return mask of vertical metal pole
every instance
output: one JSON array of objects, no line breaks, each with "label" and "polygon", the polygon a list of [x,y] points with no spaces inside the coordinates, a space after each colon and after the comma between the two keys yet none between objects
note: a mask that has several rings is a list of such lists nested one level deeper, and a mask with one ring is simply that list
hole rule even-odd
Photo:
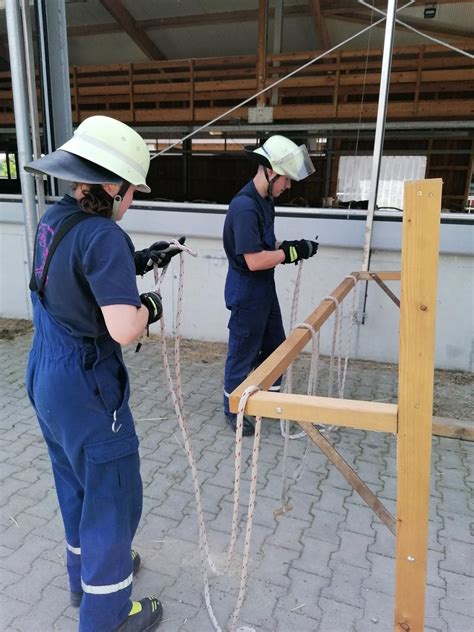
[{"label": "vertical metal pole", "polygon": [[368,271],[370,264],[370,258],[373,220],[377,197],[380,168],[384,138],[387,107],[392,59],[393,43],[395,27],[397,6],[397,0],[388,0],[387,7],[386,23],[379,96],[371,176],[371,184],[365,232],[365,240],[363,258],[362,271]]},{"label": "vertical metal pole", "polygon": [[[47,147],[48,152],[55,150],[66,141],[71,138],[73,132],[68,52],[65,7],[65,0],[37,0],[37,16],[44,104],[44,116],[43,127],[46,133]],[[68,191],[68,184],[61,181],[56,183],[52,188],[53,193]]]},{"label": "vertical metal pole", "polygon": [[[33,154],[34,159],[41,157],[41,149],[36,88],[36,81],[34,60],[30,10],[30,5],[29,0],[20,0],[23,26],[24,49],[25,55],[25,67],[27,80],[27,84],[29,108],[29,117],[31,129],[31,135]],[[38,220],[45,210],[45,198],[44,181],[43,176],[37,175],[35,178],[37,197],[37,202]]]},{"label": "vertical metal pole", "polygon": [[12,86],[18,154],[18,166],[23,199],[24,223],[28,264],[30,272],[32,268],[35,235],[37,224],[37,214],[35,198],[34,181],[32,177],[24,171],[24,165],[32,160],[31,140],[29,135],[28,100],[25,87],[27,83],[23,50],[22,24],[18,0],[6,0],[6,17],[9,51],[10,57]]},{"label": "vertical metal pole", "polygon": [[[383,147],[388,99],[394,36],[397,7],[397,0],[388,0],[387,5],[386,23],[381,73],[380,87],[374,145],[371,175],[371,183],[365,231],[365,237],[363,254],[362,271],[369,271],[371,258],[371,246],[374,214],[376,205],[381,162]],[[359,323],[364,324],[366,317],[366,308],[369,282],[366,280],[359,310]]]}]

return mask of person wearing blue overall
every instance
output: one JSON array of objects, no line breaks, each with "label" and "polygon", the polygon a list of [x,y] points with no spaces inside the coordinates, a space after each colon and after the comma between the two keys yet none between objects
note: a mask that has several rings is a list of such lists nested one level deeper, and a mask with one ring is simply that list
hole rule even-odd
[{"label": "person wearing blue overall", "polygon": [[120,346],[138,338],[148,326],[162,316],[161,297],[155,291],[139,295],[135,276],[151,269],[154,261],[163,267],[178,250],[168,248],[168,242],[161,242],[136,253],[130,238],[117,224],[132,203],[134,190],[150,192],[145,180],[149,166],[149,153],[145,141],[130,127],[109,117],[93,116],[81,123],[73,137],[58,150],[27,165],[24,169],[35,174],[45,174],[73,182],[72,192],[47,210],[38,225],[31,283],[33,310],[34,336],[27,369],[27,389],[49,451],[58,499],[65,529],[68,571],[72,604],[80,607],[79,632],[135,632],[156,629],[162,618],[162,605],[155,596],[131,602],[133,572],[138,570],[140,557],[130,549],[142,512],[142,492],[137,435],[129,404],[129,381]]},{"label": "person wearing blue overall", "polygon": [[[274,269],[279,264],[295,263],[313,256],[318,250],[317,242],[303,239],[290,241],[277,242],[274,230],[274,199],[290,188],[292,180],[300,181],[315,172],[305,145],[298,146],[288,138],[274,134],[259,148],[245,148],[249,155],[257,161],[258,169],[254,178],[243,187],[231,201],[224,224],[223,243],[228,261],[228,270],[225,285],[225,305],[230,310],[228,347],[224,377],[224,410],[227,422],[235,433],[237,416],[229,411],[229,394],[285,340],[285,334],[274,279]],[[254,435],[254,425],[248,417],[244,417],[243,435]],[[270,389],[280,390],[281,377]]]}]

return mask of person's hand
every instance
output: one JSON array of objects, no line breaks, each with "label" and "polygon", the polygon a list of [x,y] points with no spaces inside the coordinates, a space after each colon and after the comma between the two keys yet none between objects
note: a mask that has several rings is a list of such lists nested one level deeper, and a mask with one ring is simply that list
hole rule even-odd
[{"label": "person's hand", "polygon": [[[137,275],[143,275],[152,269],[154,264],[161,268],[169,264],[171,258],[180,252],[180,249],[166,241],[154,242],[149,248],[134,252],[134,257],[136,272]],[[178,241],[180,244],[184,244],[186,237],[182,236]]]},{"label": "person's hand", "polygon": [[140,299],[142,303],[149,311],[148,324],[149,325],[158,321],[161,317],[163,311],[162,306],[161,295],[157,292],[149,292],[140,294]]},{"label": "person's hand", "polygon": [[317,253],[319,244],[315,241],[300,239],[302,240],[284,241],[280,244],[280,249],[282,249],[285,255],[285,259],[282,263],[286,264],[291,263],[296,263],[302,259],[307,259],[313,256]]}]

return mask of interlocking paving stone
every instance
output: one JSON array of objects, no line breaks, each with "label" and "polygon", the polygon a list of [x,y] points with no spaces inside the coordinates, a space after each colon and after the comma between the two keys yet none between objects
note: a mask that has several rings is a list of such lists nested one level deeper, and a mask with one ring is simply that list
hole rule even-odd
[{"label": "interlocking paving stone", "polygon": [[[238,622],[261,632],[384,632],[392,627],[393,611],[395,538],[314,445],[300,480],[293,479],[306,447],[306,438],[290,441],[286,483],[292,510],[276,519],[273,512],[281,506],[283,443],[278,422],[263,422],[255,513],[246,594]],[[5,632],[72,632],[77,629],[78,612],[67,604],[69,596],[64,558],[64,535],[55,495],[48,455],[24,388],[24,370],[30,337],[29,333],[10,341],[0,341],[4,361],[0,367],[0,408],[2,431],[0,438],[0,631]],[[137,356],[132,348],[124,350],[132,382],[132,409],[137,420],[144,488],[144,511],[134,544],[142,555],[143,566],[133,585],[134,597],[158,593],[165,606],[163,632],[213,632],[204,601],[195,504],[188,462],[154,341],[148,341]],[[426,632],[464,632],[474,629],[472,547],[474,543],[469,499],[474,481],[474,445],[455,440],[433,437],[433,447],[426,602]],[[232,522],[235,436],[225,423],[221,408],[224,357],[205,362],[183,356],[183,395],[197,466],[211,555],[221,570],[225,562]],[[395,512],[396,484],[396,437],[387,434],[337,428],[325,434],[391,512]],[[253,439],[243,438],[242,477],[236,549],[228,575],[210,575],[211,598],[219,623],[225,626],[235,606],[240,581]],[[363,362],[346,382],[346,397],[396,401],[396,372]]]}]

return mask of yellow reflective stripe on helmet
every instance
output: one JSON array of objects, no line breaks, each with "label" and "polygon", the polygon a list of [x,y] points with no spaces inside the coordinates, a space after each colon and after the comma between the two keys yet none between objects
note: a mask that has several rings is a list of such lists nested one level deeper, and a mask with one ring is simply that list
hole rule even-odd
[{"label": "yellow reflective stripe on helmet", "polygon": [[126,579],[121,582],[115,584],[105,585],[87,585],[81,578],[81,585],[84,592],[90,594],[102,595],[115,593],[131,585],[133,578],[133,573],[131,573]]},{"label": "yellow reflective stripe on helmet", "polygon": [[290,246],[289,251],[290,258],[290,262],[294,262],[297,258],[297,251],[295,247],[294,246]]}]

